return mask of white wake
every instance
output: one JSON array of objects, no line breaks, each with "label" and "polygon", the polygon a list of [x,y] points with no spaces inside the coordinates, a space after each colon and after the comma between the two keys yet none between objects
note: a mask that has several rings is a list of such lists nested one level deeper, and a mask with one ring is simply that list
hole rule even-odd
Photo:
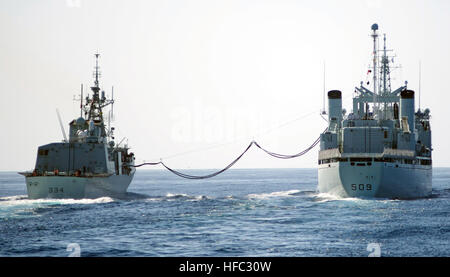
[{"label": "white wake", "polygon": [[281,191],[268,193],[254,194],[249,194],[247,197],[250,199],[265,199],[277,197],[289,197],[294,195],[300,192],[300,190],[289,190],[287,191]]},{"label": "white wake", "polygon": [[13,206],[20,205],[51,204],[58,204],[62,205],[79,204],[91,204],[106,203],[113,202],[114,199],[107,197],[102,197],[94,199],[30,199],[25,195],[18,195],[16,196],[0,197],[0,206]]}]

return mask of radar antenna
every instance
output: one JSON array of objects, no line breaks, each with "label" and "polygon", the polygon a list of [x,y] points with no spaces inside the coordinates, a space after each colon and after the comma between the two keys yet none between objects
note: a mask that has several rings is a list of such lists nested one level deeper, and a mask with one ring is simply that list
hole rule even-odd
[{"label": "radar antenna", "polygon": [[99,68],[98,63],[98,57],[101,55],[98,53],[95,54],[96,59],[96,63],[94,75],[95,79],[94,83],[96,87],[99,87],[99,82],[98,80],[100,76]]}]

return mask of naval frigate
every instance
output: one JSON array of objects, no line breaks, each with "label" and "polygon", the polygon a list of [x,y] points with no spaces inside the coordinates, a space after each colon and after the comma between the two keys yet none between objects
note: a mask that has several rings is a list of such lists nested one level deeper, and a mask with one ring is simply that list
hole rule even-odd
[{"label": "naval frigate", "polygon": [[98,63],[99,54],[95,54],[94,84],[91,88],[93,94],[83,99],[83,91],[81,91],[80,103],[80,117],[71,121],[69,125],[69,139],[67,139],[62,125],[64,141],[43,145],[38,147],[36,163],[34,170],[18,173],[25,176],[28,196],[29,199],[52,198],[71,198],[76,199],[109,196],[115,197],[125,193],[135,173],[134,163],[135,159],[134,154],[129,152],[128,145],[120,146],[123,140],[116,145],[114,141],[114,127],[105,124],[103,113],[106,106],[110,106],[108,122],[113,113],[113,90],[110,100],[105,95],[105,91],[100,89],[99,80],[100,73]]},{"label": "naval frigate", "polygon": [[319,192],[345,197],[403,199],[426,197],[431,195],[432,183],[432,155],[430,117],[430,109],[415,111],[415,92],[407,87],[407,81],[399,88],[392,90],[390,75],[393,68],[393,58],[387,54],[386,43],[386,35],[384,34],[384,49],[378,49],[378,25],[373,23],[371,36],[373,40],[373,65],[369,68],[368,73],[373,75],[373,89],[366,88],[362,82],[355,90],[353,101],[353,111],[347,115],[342,108],[342,93],[338,90],[328,91],[328,130],[320,135],[320,147],[318,161],[318,188]]}]

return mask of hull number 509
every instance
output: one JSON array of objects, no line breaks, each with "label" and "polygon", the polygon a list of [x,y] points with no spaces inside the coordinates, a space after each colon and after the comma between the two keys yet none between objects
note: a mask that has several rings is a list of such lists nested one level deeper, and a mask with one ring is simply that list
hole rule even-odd
[{"label": "hull number 509", "polygon": [[372,185],[370,184],[352,184],[351,186],[352,190],[356,191],[357,190],[372,190]]}]

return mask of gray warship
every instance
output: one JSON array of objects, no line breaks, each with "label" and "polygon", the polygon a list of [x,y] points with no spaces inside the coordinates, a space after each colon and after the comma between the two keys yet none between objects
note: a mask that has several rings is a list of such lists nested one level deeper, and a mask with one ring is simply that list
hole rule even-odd
[{"label": "gray warship", "polygon": [[71,198],[75,199],[86,198],[95,198],[107,196],[114,197],[125,193],[135,174],[134,161],[134,153],[128,153],[129,149],[127,145],[120,147],[121,142],[116,145],[114,141],[114,127],[105,124],[104,120],[103,111],[106,106],[111,106],[109,116],[112,115],[114,100],[112,91],[111,99],[106,99],[104,91],[100,89],[99,82],[100,73],[98,63],[99,54],[95,54],[94,84],[91,88],[93,94],[83,99],[83,90],[81,90],[80,105],[80,117],[71,121],[69,125],[69,139],[67,139],[62,125],[64,141],[43,145],[38,147],[36,163],[34,170],[18,173],[25,176],[28,196],[29,199],[51,198]]},{"label": "gray warship", "polygon": [[371,36],[373,40],[373,64],[367,72],[373,74],[373,90],[365,87],[362,81],[360,86],[355,88],[355,94],[353,98],[353,111],[347,115],[342,108],[342,93],[338,90],[328,91],[328,130],[320,135],[320,147],[318,161],[318,192],[344,197],[371,198],[405,199],[418,198],[430,196],[432,187],[432,153],[430,119],[430,109],[415,111],[415,92],[407,88],[407,81],[399,88],[392,90],[390,76],[393,60],[386,48],[386,35],[384,35],[384,46],[382,50],[378,50],[378,25],[373,23]]}]

